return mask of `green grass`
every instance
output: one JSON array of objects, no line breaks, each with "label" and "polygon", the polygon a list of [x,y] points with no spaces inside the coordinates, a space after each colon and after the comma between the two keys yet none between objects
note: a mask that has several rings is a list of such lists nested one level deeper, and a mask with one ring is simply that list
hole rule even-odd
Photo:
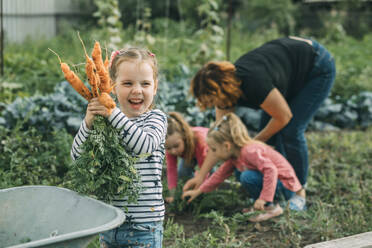
[{"label": "green grass", "polygon": [[[164,224],[164,247],[203,247],[207,248],[224,247],[302,247],[309,244],[339,238],[372,230],[372,138],[372,128],[366,131],[307,133],[311,165],[307,191],[308,195],[308,210],[304,212],[294,212],[286,209],[284,215],[258,225],[247,221],[249,216],[240,214],[239,210],[248,202],[243,199],[245,195],[240,193],[239,189],[235,187],[229,187],[207,194],[196,204],[190,207],[181,206],[182,211],[177,211],[174,217],[168,216]],[[210,203],[217,202],[219,204],[211,204],[212,208],[200,207],[205,199]],[[89,248],[99,247],[97,239],[90,244]],[[239,207],[232,208],[235,204]]]}]

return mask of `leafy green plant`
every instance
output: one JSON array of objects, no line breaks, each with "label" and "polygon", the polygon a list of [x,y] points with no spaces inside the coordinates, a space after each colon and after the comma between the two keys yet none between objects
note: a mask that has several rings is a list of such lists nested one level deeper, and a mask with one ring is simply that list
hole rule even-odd
[{"label": "leafy green plant", "polygon": [[93,129],[85,142],[81,146],[81,155],[70,168],[69,173],[70,180],[64,185],[75,191],[97,198],[106,202],[110,203],[117,197],[122,198],[126,197],[128,202],[132,203],[137,201],[141,188],[141,184],[140,175],[134,166],[136,159],[127,152],[121,143],[120,135],[120,131],[112,126],[106,118],[97,115],[93,123]]},{"label": "leafy green plant", "polygon": [[43,136],[36,129],[32,127],[25,131],[21,131],[22,123],[19,123],[12,131],[0,126],[0,176],[0,188],[5,188],[26,185],[58,185],[62,182],[64,177],[68,170],[71,160],[69,155],[71,146],[72,138],[64,129],[60,130],[55,130]]},{"label": "leafy green plant", "polygon": [[[18,83],[6,82],[2,82],[2,84],[0,84],[0,102],[7,104],[11,103],[14,99],[16,95],[17,96],[23,97],[28,96],[28,94],[24,92],[21,91],[23,87],[22,85]],[[1,107],[0,110],[1,111],[2,111]]]},{"label": "leafy green plant", "polygon": [[94,0],[94,2],[97,7],[97,11],[92,15],[98,19],[98,23],[103,30],[109,38],[108,44],[108,48],[115,50],[121,47],[123,42],[120,34],[122,30],[121,13],[119,9],[119,5],[118,0]]},{"label": "leafy green plant", "polygon": [[17,123],[22,122],[21,130],[26,130],[32,127],[38,130],[42,134],[51,132],[54,128],[61,129],[63,128],[72,134],[76,133],[80,125],[82,118],[82,113],[85,109],[86,105],[86,100],[73,90],[71,86],[65,81],[55,86],[55,92],[44,96],[38,95],[25,98],[18,97],[11,104],[3,104],[3,110],[1,111],[0,124],[10,129],[16,128]]},{"label": "leafy green plant", "polygon": [[199,5],[197,9],[199,15],[202,19],[201,24],[201,28],[196,31],[194,36],[196,40],[200,40],[201,42],[199,45],[197,50],[192,54],[191,58],[192,62],[199,66],[203,65],[205,63],[210,60],[220,60],[223,58],[224,54],[221,47],[223,40],[224,31],[220,24],[221,20],[219,9],[220,5],[221,5],[219,0],[206,0]]},{"label": "leafy green plant", "polygon": [[134,42],[135,45],[138,46],[148,47],[151,51],[156,41],[156,37],[155,39],[151,34],[152,25],[151,20],[151,8],[145,7],[141,13],[141,18],[137,20],[135,27]]}]

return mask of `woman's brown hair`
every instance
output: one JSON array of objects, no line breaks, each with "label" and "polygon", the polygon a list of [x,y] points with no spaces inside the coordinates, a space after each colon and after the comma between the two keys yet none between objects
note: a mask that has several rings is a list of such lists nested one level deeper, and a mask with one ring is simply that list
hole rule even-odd
[{"label": "woman's brown hair", "polygon": [[176,132],[180,134],[185,144],[184,157],[185,161],[187,165],[190,165],[194,156],[195,143],[194,134],[190,126],[185,120],[181,114],[177,112],[169,112],[168,115],[168,121],[167,136],[173,135]]},{"label": "woman's brown hair", "polygon": [[[227,61],[217,62],[212,61],[206,64],[196,73],[191,82],[191,86],[190,90],[193,95],[197,98],[197,102],[200,108],[204,109],[213,105],[219,108],[228,108],[232,107],[236,104],[238,100],[243,94],[242,90],[240,88],[241,81],[236,77],[236,70],[235,66],[231,63]],[[211,105],[211,99],[214,102]]]}]

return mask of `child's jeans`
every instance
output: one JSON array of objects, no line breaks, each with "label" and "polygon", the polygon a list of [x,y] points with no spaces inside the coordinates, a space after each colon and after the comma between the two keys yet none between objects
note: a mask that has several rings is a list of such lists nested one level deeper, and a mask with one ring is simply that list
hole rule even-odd
[{"label": "child's jeans", "polygon": [[190,178],[194,177],[194,168],[186,166],[185,164],[185,160],[184,159],[180,159],[178,166],[178,170],[177,170],[179,179],[180,178]]},{"label": "child's jeans", "polygon": [[[261,172],[254,170],[247,170],[243,172],[241,172],[236,169],[235,170],[235,175],[237,179],[242,185],[244,189],[248,192],[249,196],[255,200],[259,198],[261,192],[263,187],[263,176]],[[282,199],[289,200],[296,193],[284,187],[280,180],[278,180],[274,199]]]},{"label": "child's jeans", "polygon": [[100,242],[101,248],[121,248],[128,247],[135,248],[139,247],[150,248],[162,248],[163,230],[163,221],[158,221],[156,222],[150,222],[140,223],[126,222],[117,228],[108,231],[100,234]]},{"label": "child's jeans", "polygon": [[[184,159],[180,159],[180,161],[178,165],[178,177],[181,178],[190,178],[194,177],[197,172],[197,170],[195,173],[195,168],[192,168],[185,165],[185,161]],[[209,175],[213,174],[216,170],[216,166],[214,166],[211,170]],[[195,166],[197,166],[196,164]]]}]

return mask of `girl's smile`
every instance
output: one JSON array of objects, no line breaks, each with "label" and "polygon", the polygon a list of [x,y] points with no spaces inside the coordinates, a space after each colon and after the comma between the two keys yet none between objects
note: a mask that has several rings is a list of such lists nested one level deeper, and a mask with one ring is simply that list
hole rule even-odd
[{"label": "girl's smile", "polygon": [[128,100],[131,105],[133,109],[140,109],[141,105],[145,102],[144,101],[143,99],[135,98],[131,98]]}]

